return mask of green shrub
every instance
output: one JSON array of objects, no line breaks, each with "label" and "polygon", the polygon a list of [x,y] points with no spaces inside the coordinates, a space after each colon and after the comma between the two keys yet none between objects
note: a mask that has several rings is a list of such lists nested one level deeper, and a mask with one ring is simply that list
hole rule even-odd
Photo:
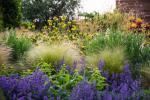
[{"label": "green shrub", "polygon": [[23,36],[17,37],[16,33],[14,31],[10,31],[10,32],[6,37],[6,44],[11,47],[13,51],[12,52],[12,60],[16,61],[17,60],[21,58],[24,54],[31,46],[32,44],[30,39],[25,36]]},{"label": "green shrub", "polygon": [[101,90],[104,89],[104,88],[106,84],[105,83],[105,79],[106,78],[102,77],[101,73],[100,73],[98,68],[94,69],[92,74],[91,75],[90,79],[89,80],[91,83],[95,82],[97,90]]},{"label": "green shrub", "polygon": [[[145,40],[145,36],[141,34],[130,34],[124,37],[124,42],[125,40],[124,44],[126,48],[126,52],[130,60],[133,64],[144,63],[148,61],[149,59],[150,61],[150,52],[149,54],[150,50],[150,46],[148,45],[142,46],[142,44],[143,44]],[[123,46],[123,43],[122,44]]]},{"label": "green shrub", "polygon": [[22,14],[22,10],[21,12],[22,8],[22,0],[2,0],[2,7],[4,8],[3,15],[4,27],[15,27],[20,25]]},{"label": "green shrub", "polygon": [[66,96],[67,98],[70,94],[74,86],[76,86],[82,79],[83,81],[83,76],[79,74],[77,70],[75,70],[73,71],[73,75],[71,75],[69,70],[67,70],[66,65],[63,65],[59,71],[59,72],[55,74],[50,76],[50,79],[53,85],[55,85],[55,88],[51,88],[50,90],[52,91],[53,95],[57,97],[58,95],[61,99],[62,97],[66,99],[67,99]]},{"label": "green shrub", "polygon": [[11,49],[3,45],[0,45],[0,67],[3,63],[4,64],[8,63],[10,57],[11,51]]},{"label": "green shrub", "polygon": [[22,23],[21,21],[21,26],[22,26],[27,29],[32,29],[33,25],[33,23],[28,21],[23,21]]},{"label": "green shrub", "polygon": [[116,73],[121,72],[123,71],[123,67],[126,60],[125,53],[124,54],[124,49],[120,47],[115,47],[117,48],[109,49],[111,48],[106,48],[101,51],[97,54],[91,55],[92,56],[87,56],[87,61],[90,65],[96,67],[94,66],[98,66],[98,65],[100,61],[100,60],[104,60],[105,64],[104,70],[108,70],[110,73],[114,72]]},{"label": "green shrub", "polygon": [[86,44],[86,48],[85,52],[87,55],[92,54],[98,53],[98,52],[102,51],[105,47],[112,48],[119,46],[123,47],[125,48],[125,52],[128,57],[128,58],[132,64],[143,63],[149,60],[150,58],[150,50],[149,46],[145,46],[141,48],[142,43],[145,41],[145,36],[141,34],[134,34],[130,33],[128,34],[124,34],[124,33],[120,31],[116,31],[115,33],[112,33],[111,30],[107,32],[106,32],[105,36],[104,34],[100,35],[96,38]]},{"label": "green shrub", "polygon": [[3,27],[3,18],[2,7],[0,3],[0,31],[2,31]]},{"label": "green shrub", "polygon": [[27,52],[26,58],[26,62],[29,64],[35,64],[39,63],[39,61],[45,62],[49,64],[50,62],[53,65],[55,65],[59,63],[63,58],[64,60],[64,61],[67,65],[71,65],[75,62],[73,61],[79,61],[81,56],[80,55],[80,50],[79,50],[76,48],[72,46],[74,45],[70,44],[66,43],[67,44],[63,43],[60,43],[62,44],[57,44],[53,45],[53,44],[49,46],[45,46],[43,45],[32,48],[31,50]]},{"label": "green shrub", "polygon": [[97,53],[107,47],[110,48],[111,48],[122,45],[123,44],[120,44],[124,42],[124,38],[123,35],[116,33],[112,33],[111,30],[107,30],[109,31],[104,34],[101,34],[96,38],[90,41],[86,44],[86,51],[85,49],[86,52],[84,53],[89,54]]},{"label": "green shrub", "polygon": [[86,18],[85,19],[84,21],[79,21],[79,24],[81,24],[79,28],[80,28],[82,32],[86,32],[88,31],[97,33],[95,32],[104,32],[109,28],[113,30],[121,29],[123,28],[122,25],[124,22],[124,21],[126,18],[125,14],[123,14],[118,11],[113,11],[115,12],[111,13],[99,14],[98,12],[88,13],[83,13],[78,15]]}]

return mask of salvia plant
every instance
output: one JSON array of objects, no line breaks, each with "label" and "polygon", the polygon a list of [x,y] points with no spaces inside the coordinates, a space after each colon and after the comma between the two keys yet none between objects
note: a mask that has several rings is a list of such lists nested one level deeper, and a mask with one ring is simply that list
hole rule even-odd
[{"label": "salvia plant", "polygon": [[11,75],[10,77],[2,76],[0,78],[0,87],[4,90],[4,94],[7,98],[7,100],[17,100],[15,99],[20,100],[43,100],[47,98],[48,94],[48,90],[50,86],[50,82],[48,77],[42,72],[38,69],[34,72],[34,73],[23,78],[19,77],[21,76],[15,75]]},{"label": "salvia plant", "polygon": [[96,99],[97,92],[95,86],[92,85],[85,81],[83,81],[77,85],[73,90],[70,96],[70,100],[92,100]]},{"label": "salvia plant", "polygon": [[[103,71],[103,68],[105,64],[105,62],[101,60],[99,64],[99,69],[102,74],[106,79],[107,84],[108,84],[103,92],[101,92],[101,99],[104,100],[124,100],[128,99],[127,100],[132,98],[132,96],[134,96],[136,92],[140,90],[140,82],[139,80],[135,80],[132,78],[132,74],[129,68],[129,64],[126,64],[124,67],[124,71],[121,73],[116,73],[118,74],[114,73],[111,74],[107,71]],[[135,97],[134,99],[136,100]]]},{"label": "salvia plant", "polygon": [[[104,65],[105,67],[105,63],[102,59],[99,63],[98,69],[90,69],[89,67],[85,67],[79,71],[75,69],[76,67],[76,63],[74,63],[74,68],[64,65],[60,66],[55,73],[51,73],[51,70],[48,75],[48,76],[43,73],[49,73],[43,69],[45,68],[41,66],[41,71],[38,67],[33,73],[23,77],[19,76],[19,74],[13,74],[8,77],[4,76],[0,76],[0,90],[3,90],[3,92],[0,91],[0,94],[5,96],[7,100],[148,100],[149,96],[149,93],[145,93],[145,91],[142,91],[140,87],[140,80],[136,80],[132,78],[132,74],[129,67],[129,64],[126,64],[122,73],[109,73],[109,71],[103,70]],[[45,67],[47,66],[46,64]]]}]

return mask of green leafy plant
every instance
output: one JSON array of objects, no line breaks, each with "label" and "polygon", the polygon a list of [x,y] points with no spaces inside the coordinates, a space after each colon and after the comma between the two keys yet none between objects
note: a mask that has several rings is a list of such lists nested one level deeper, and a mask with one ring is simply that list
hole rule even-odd
[{"label": "green leafy plant", "polygon": [[22,0],[2,0],[1,5],[2,3],[2,8],[4,8],[3,11],[3,17],[4,27],[16,27],[20,25],[22,16],[22,10],[21,12],[22,6]]},{"label": "green leafy plant", "polygon": [[85,51],[87,55],[92,54],[98,53],[98,52],[102,51],[105,47],[112,48],[119,46],[120,46],[124,48],[125,48],[125,53],[128,57],[128,60],[129,58],[131,64],[143,63],[148,61],[150,57],[150,53],[149,55],[150,50],[149,46],[144,46],[141,48],[142,45],[145,40],[145,36],[142,34],[136,34],[130,33],[126,34],[120,31],[116,31],[115,33],[110,30],[105,33],[106,34],[100,35],[96,38],[89,42],[88,43],[86,46],[86,50]]},{"label": "green leafy plant", "polygon": [[27,50],[31,47],[32,43],[30,39],[25,36],[23,36],[17,37],[16,33],[13,31],[9,31],[11,32],[7,35],[9,36],[6,36],[6,44],[10,47],[12,48],[12,60],[16,61],[17,60],[21,58]]},{"label": "green leafy plant", "polygon": [[69,15],[69,16],[74,14],[75,9],[79,7],[80,3],[80,0],[64,0],[66,1],[52,0],[54,1],[50,0],[43,1],[41,0],[37,1],[37,0],[36,1],[34,0],[28,1],[30,0],[23,0],[23,14],[25,19],[32,21],[35,19],[39,19],[41,23],[41,21],[46,21],[50,18],[56,16]]},{"label": "green leafy plant", "polygon": [[106,85],[105,82],[105,78],[103,77],[102,76],[98,68],[95,68],[92,74],[91,75],[91,76],[89,80],[92,84],[93,83],[95,82],[97,90],[101,90],[104,89],[105,85]]},{"label": "green leafy plant", "polygon": [[73,87],[77,85],[83,78],[81,75],[79,75],[78,71],[75,70],[72,75],[70,74],[69,70],[66,69],[67,66],[65,65],[63,65],[58,73],[54,74],[55,75],[50,76],[50,79],[52,83],[54,86],[55,87],[50,89],[54,95],[55,96],[57,97],[58,96],[62,98],[62,97],[65,98],[69,97],[70,94],[72,89],[73,89]]},{"label": "green leafy plant", "polygon": [[21,26],[27,29],[31,29],[30,30],[35,28],[32,22],[27,21],[23,21],[22,23],[21,21]]},{"label": "green leafy plant", "polygon": [[[2,13],[2,5],[0,4],[0,31],[2,31],[3,30],[3,13]],[[0,2],[1,3],[1,2]]]}]

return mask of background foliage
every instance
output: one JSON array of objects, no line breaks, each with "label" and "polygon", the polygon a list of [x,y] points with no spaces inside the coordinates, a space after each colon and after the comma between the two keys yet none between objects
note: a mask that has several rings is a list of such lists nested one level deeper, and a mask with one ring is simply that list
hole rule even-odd
[{"label": "background foliage", "polygon": [[2,0],[3,15],[4,27],[15,27],[20,25],[22,16],[22,0]]},{"label": "background foliage", "polygon": [[80,2],[80,0],[23,0],[23,12],[24,18],[29,20],[32,21],[35,19],[39,19],[41,21],[45,21],[45,22],[50,18],[54,17],[55,16],[61,16],[65,14],[66,15],[70,16],[74,14],[75,8],[77,8],[79,6]]}]

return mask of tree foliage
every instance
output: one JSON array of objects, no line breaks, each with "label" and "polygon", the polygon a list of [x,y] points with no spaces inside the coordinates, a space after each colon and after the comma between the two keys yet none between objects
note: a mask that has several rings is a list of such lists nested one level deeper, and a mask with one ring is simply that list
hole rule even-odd
[{"label": "tree foliage", "polygon": [[21,8],[22,10],[22,0],[2,0],[1,2],[3,10],[3,17],[4,27],[14,27],[19,26],[19,25],[21,21],[22,13]]},{"label": "tree foliage", "polygon": [[65,15],[63,14],[68,15],[73,15],[75,11],[75,8],[79,7],[80,3],[80,0],[23,0],[23,14],[25,19],[30,20],[39,19],[43,21],[44,21],[51,17]]}]

